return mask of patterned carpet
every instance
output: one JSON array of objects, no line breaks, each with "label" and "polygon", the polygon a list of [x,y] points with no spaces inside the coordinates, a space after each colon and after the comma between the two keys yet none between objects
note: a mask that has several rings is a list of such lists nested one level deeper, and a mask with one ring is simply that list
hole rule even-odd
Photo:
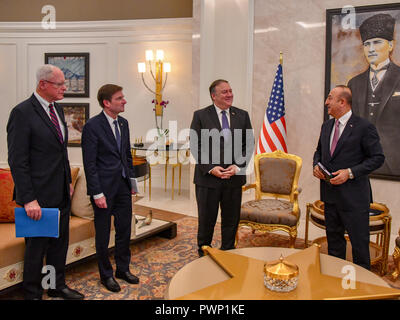
[{"label": "patterned carpet", "polygon": [[[140,284],[132,285],[117,279],[122,289],[119,293],[112,293],[108,291],[100,284],[96,260],[92,259],[85,263],[68,269],[66,276],[67,283],[70,287],[82,292],[87,300],[120,300],[124,299],[131,300],[163,299],[170,280],[178,270],[188,263],[198,258],[196,241],[197,225],[197,219],[192,217],[185,217],[176,221],[178,228],[177,237],[171,240],[158,237],[151,238],[132,245],[131,271],[140,278]],[[278,234],[251,234],[248,229],[242,228],[240,232],[238,247],[255,246],[267,246],[286,247],[288,243],[288,237]],[[392,286],[400,289],[400,278],[395,282],[390,281],[390,274],[393,270],[393,262],[390,256],[388,275],[383,278]],[[0,295],[0,299],[22,299],[22,292],[19,288],[4,295]],[[218,248],[220,244],[220,227],[218,223],[215,229],[213,246]],[[298,238],[294,247],[300,249],[304,248],[304,240]],[[53,299],[44,294],[43,299]]]}]

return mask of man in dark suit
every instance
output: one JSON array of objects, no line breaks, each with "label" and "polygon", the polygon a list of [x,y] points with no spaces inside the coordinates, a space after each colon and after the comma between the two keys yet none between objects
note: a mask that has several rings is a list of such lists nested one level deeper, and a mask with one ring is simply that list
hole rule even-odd
[{"label": "man in dark suit", "polygon": [[41,216],[41,208],[59,208],[60,214],[59,238],[37,237],[25,237],[26,246],[24,260],[23,285],[25,299],[42,299],[43,288],[41,283],[43,262],[45,256],[47,265],[54,266],[56,273],[56,287],[48,290],[48,295],[52,297],[61,297],[67,299],[84,299],[83,295],[78,292],[67,287],[65,283],[65,267],[69,238],[69,232],[70,198],[73,192],[67,149],[68,133],[63,110],[55,101],[63,99],[66,88],[64,74],[59,68],[46,64],[37,70],[37,88],[30,98],[19,104],[11,111],[7,126],[8,160],[15,185],[14,196],[16,203],[24,207],[29,217],[34,220],[39,220]]},{"label": "man in dark suit", "polygon": [[386,157],[384,165],[373,173],[381,175],[400,175],[400,153],[398,149],[393,147],[397,144],[400,137],[400,67],[390,60],[390,56],[394,46],[393,36],[395,23],[395,19],[388,14],[377,14],[365,20],[360,26],[359,30],[363,44],[365,57],[370,67],[364,72],[356,76],[349,81],[348,85],[353,94],[353,104],[352,109],[355,114],[368,120],[375,125],[380,136],[383,150]]},{"label": "man in dark suit", "polygon": [[216,80],[211,85],[209,89],[213,104],[194,113],[191,125],[190,142],[191,151],[196,161],[194,180],[196,187],[196,197],[198,209],[198,248],[199,256],[204,255],[201,247],[205,245],[210,246],[219,209],[221,205],[221,227],[222,239],[221,250],[228,250],[234,248],[236,231],[239,223],[242,194],[242,186],[246,181],[246,174],[245,170],[252,155],[254,147],[254,138],[249,116],[247,112],[232,106],[233,96],[231,87],[226,80]]},{"label": "man in dark suit", "polygon": [[113,276],[113,269],[109,259],[108,248],[110,235],[111,215],[114,215],[115,235],[115,251],[116,271],[115,276],[135,285],[140,280],[129,271],[130,260],[131,256],[130,249],[131,224],[132,216],[132,203],[131,194],[135,193],[132,189],[130,178],[134,176],[134,170],[132,161],[128,120],[118,115],[124,111],[125,101],[121,86],[106,84],[99,89],[97,97],[100,105],[103,109],[98,115],[90,119],[83,128],[82,137],[82,147],[84,168],[87,182],[87,192],[90,196],[94,211],[96,251],[101,282],[110,291],[117,292],[122,290]]},{"label": "man in dark suit", "polygon": [[[368,174],[380,167],[384,161],[384,156],[377,131],[373,124],[364,119],[352,114],[351,107],[352,96],[349,88],[341,85],[331,90],[325,102],[328,112],[333,118],[323,123],[318,144],[313,160],[314,169],[312,174],[321,180],[320,190],[321,194],[321,199],[324,203],[325,222],[328,245],[328,254],[342,259],[346,259],[346,241],[344,237],[345,230],[348,233],[352,247],[353,262],[365,268],[370,270],[369,237],[369,209],[372,196]],[[317,163],[322,164],[334,177],[329,180],[324,175]]]}]

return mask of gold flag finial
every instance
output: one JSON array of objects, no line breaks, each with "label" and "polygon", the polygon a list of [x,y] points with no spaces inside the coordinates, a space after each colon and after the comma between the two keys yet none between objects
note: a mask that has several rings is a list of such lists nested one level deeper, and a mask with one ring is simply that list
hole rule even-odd
[{"label": "gold flag finial", "polygon": [[280,55],[280,64],[283,65],[283,53],[281,50]]}]

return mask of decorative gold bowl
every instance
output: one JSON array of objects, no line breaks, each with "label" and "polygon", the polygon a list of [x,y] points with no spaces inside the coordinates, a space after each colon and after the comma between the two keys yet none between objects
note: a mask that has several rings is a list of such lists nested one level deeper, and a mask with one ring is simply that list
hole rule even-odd
[{"label": "decorative gold bowl", "polygon": [[297,286],[298,282],[299,270],[298,266],[287,261],[281,255],[280,259],[270,262],[264,264],[264,283],[267,288],[273,291],[282,292],[288,292],[294,290]]}]

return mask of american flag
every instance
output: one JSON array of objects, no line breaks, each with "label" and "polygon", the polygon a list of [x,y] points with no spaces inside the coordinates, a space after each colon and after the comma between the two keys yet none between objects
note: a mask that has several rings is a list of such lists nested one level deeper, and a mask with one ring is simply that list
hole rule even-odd
[{"label": "american flag", "polygon": [[256,154],[270,152],[277,150],[281,150],[287,153],[286,136],[285,109],[284,102],[284,95],[283,80],[282,65],[279,63],[277,70],[269,101],[264,117],[264,119],[256,150]]}]

